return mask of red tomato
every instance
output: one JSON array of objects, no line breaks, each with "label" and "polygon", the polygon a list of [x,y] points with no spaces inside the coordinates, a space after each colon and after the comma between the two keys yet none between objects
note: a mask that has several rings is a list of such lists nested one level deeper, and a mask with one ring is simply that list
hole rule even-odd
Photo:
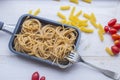
[{"label": "red tomato", "polygon": [[105,32],[108,32],[109,31],[109,27],[107,26],[105,26],[104,29]]},{"label": "red tomato", "polygon": [[113,40],[119,40],[120,39],[120,35],[118,34],[113,34],[112,37]]},{"label": "red tomato", "polygon": [[118,23],[117,23],[111,27],[115,28],[113,29],[119,30],[120,28],[120,24]]},{"label": "red tomato", "polygon": [[118,47],[116,46],[112,46],[111,49],[114,54],[115,55],[119,54],[120,51]]},{"label": "red tomato", "polygon": [[45,76],[43,76],[39,79],[42,80],[46,80]]},{"label": "red tomato", "polygon": [[39,73],[38,72],[34,72],[32,75],[32,80],[39,80]]},{"label": "red tomato", "polygon": [[120,50],[120,40],[116,40],[114,43]]},{"label": "red tomato", "polygon": [[112,27],[114,24],[115,26],[115,24],[117,21],[117,19],[113,18],[115,19],[111,19],[108,23],[108,26]]},{"label": "red tomato", "polygon": [[112,27],[109,31],[110,34],[113,34],[117,33],[117,30],[113,28]]}]

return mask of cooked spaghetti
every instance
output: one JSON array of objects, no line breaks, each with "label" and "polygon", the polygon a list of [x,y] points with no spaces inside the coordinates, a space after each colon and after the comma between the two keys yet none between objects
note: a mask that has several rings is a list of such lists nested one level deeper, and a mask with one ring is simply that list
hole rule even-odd
[{"label": "cooked spaghetti", "polygon": [[34,56],[44,59],[50,60],[54,62],[60,61],[64,61],[65,60],[65,56],[69,55],[69,53],[74,49],[74,45],[77,35],[77,31],[76,33],[75,29],[71,28],[65,28],[61,26],[57,26],[49,24],[42,26],[42,24],[39,20],[35,19],[27,19],[23,22],[21,31],[20,33],[16,35],[16,37],[14,41],[14,46],[15,50],[20,52],[28,54]]}]

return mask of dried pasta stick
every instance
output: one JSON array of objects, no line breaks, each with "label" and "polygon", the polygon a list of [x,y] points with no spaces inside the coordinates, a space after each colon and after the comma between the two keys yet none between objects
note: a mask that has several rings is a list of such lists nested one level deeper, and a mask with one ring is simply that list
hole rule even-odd
[{"label": "dried pasta stick", "polygon": [[104,39],[104,38],[103,34],[101,30],[98,30],[98,34],[101,41],[105,40]]},{"label": "dried pasta stick", "polygon": [[90,19],[90,23],[96,28],[98,28],[98,26],[95,21],[91,20]]},{"label": "dried pasta stick", "polygon": [[77,27],[77,23],[73,21],[71,21],[71,25]]},{"label": "dried pasta stick", "polygon": [[63,13],[58,12],[57,15],[59,17],[62,19],[66,19],[65,15],[61,14]]},{"label": "dried pasta stick", "polygon": [[66,23],[66,19],[63,19],[57,22],[63,23]]},{"label": "dried pasta stick", "polygon": [[79,23],[78,26],[81,27],[87,27],[89,25],[86,23]]},{"label": "dried pasta stick", "polygon": [[67,21],[67,23],[65,24],[71,25],[71,21]]},{"label": "dried pasta stick", "polygon": [[89,28],[83,27],[81,27],[80,30],[86,33],[93,33],[94,31],[94,30]]},{"label": "dried pasta stick", "polygon": [[114,55],[110,48],[108,47],[105,48],[105,49],[108,54],[112,56],[114,56]]},{"label": "dried pasta stick", "polygon": [[85,19],[90,19],[90,18],[89,14],[85,13],[84,12],[83,17],[87,18]]},{"label": "dried pasta stick", "polygon": [[95,13],[91,13],[91,19],[95,22],[96,22],[96,18],[94,14]]},{"label": "dried pasta stick", "polygon": [[35,15],[35,16],[39,14],[40,12],[40,8],[36,10],[33,15]]},{"label": "dried pasta stick", "polygon": [[91,0],[81,0],[87,3],[91,3],[93,1]]},{"label": "dried pasta stick", "polygon": [[87,24],[88,20],[78,20],[79,23],[78,26],[81,27],[83,26],[84,27],[88,26],[88,22]]},{"label": "dried pasta stick", "polygon": [[70,6],[61,6],[60,9],[63,10],[69,10],[70,8]]},{"label": "dried pasta stick", "polygon": [[[72,16],[68,19],[72,22],[72,24],[74,27],[75,25],[81,27],[82,26],[88,26],[87,22],[89,21],[87,20],[81,20],[77,17],[76,16]],[[73,24],[74,24],[74,25],[73,25]]]},{"label": "dried pasta stick", "polygon": [[77,8],[73,7],[70,13],[69,18],[74,15],[75,9]]},{"label": "dried pasta stick", "polygon": [[78,17],[82,14],[82,10],[81,10],[74,16]]},{"label": "dried pasta stick", "polygon": [[57,21],[63,24],[72,25],[71,22],[72,21],[66,21],[68,20],[64,19],[59,21]]},{"label": "dried pasta stick", "polygon": [[29,10],[28,14],[32,14],[32,10]]},{"label": "dried pasta stick", "polygon": [[103,26],[100,24],[98,24],[99,31],[100,29],[103,34],[105,33]]},{"label": "dried pasta stick", "polygon": [[68,0],[73,3],[78,4],[80,2],[77,0]]}]

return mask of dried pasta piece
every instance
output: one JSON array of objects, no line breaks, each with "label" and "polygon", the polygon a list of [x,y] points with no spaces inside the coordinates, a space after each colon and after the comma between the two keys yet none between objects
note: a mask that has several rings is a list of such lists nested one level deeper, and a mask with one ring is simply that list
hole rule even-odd
[{"label": "dried pasta piece", "polygon": [[57,15],[59,17],[62,19],[66,19],[65,15],[64,15],[60,12],[58,12]]},{"label": "dried pasta piece", "polygon": [[80,27],[85,26],[83,27],[88,26],[87,22],[89,21],[87,20],[80,20],[78,17],[74,16],[70,16],[69,20],[71,21],[73,26],[79,26]]},{"label": "dried pasta piece", "polygon": [[82,14],[82,10],[81,10],[74,16],[78,17]]},{"label": "dried pasta piece", "polygon": [[57,22],[60,22],[64,24],[68,21],[65,19],[63,19]]},{"label": "dried pasta piece", "polygon": [[94,14],[95,13],[91,13],[91,19],[95,22],[96,22],[96,18]]},{"label": "dried pasta piece", "polygon": [[90,15],[86,13],[84,13],[83,16],[84,17],[87,19],[90,19]]},{"label": "dried pasta piece", "polygon": [[71,21],[67,21],[66,24],[71,25]]},{"label": "dried pasta piece", "polygon": [[71,21],[68,21],[65,19],[58,21],[63,24],[71,25]]},{"label": "dried pasta piece", "polygon": [[93,1],[91,0],[81,0],[87,3],[91,3]]},{"label": "dried pasta piece", "polygon": [[100,24],[98,24],[98,27],[104,35],[105,32],[103,26]]},{"label": "dried pasta piece", "polygon": [[101,41],[105,40],[104,39],[104,38],[103,34],[101,30],[98,30],[98,34]]},{"label": "dried pasta piece", "polygon": [[96,22],[91,19],[90,18],[90,23],[96,28],[98,28],[98,24],[96,24]]},{"label": "dried pasta piece", "polygon": [[89,28],[83,27],[81,27],[80,30],[86,33],[93,33],[94,31],[94,30]]},{"label": "dried pasta piece", "polygon": [[77,0],[68,0],[73,3],[78,4],[80,2]]},{"label": "dried pasta piece", "polygon": [[30,10],[29,9],[28,14],[32,14],[32,10]]},{"label": "dried pasta piece", "polygon": [[33,15],[35,16],[39,14],[40,12],[40,8],[36,10]]},{"label": "dried pasta piece", "polygon": [[70,8],[70,6],[61,6],[60,9],[63,10],[69,10]]},{"label": "dried pasta piece", "polygon": [[105,49],[108,54],[112,56],[114,56],[114,55],[110,48],[108,47],[105,48]]},{"label": "dried pasta piece", "polygon": [[69,18],[69,20],[72,15],[73,17],[76,7],[73,7],[70,13]]}]

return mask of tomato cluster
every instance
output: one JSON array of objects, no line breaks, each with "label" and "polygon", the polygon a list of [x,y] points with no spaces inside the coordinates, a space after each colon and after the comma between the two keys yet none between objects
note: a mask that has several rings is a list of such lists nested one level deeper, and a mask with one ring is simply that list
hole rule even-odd
[{"label": "tomato cluster", "polygon": [[105,32],[110,34],[112,39],[113,39],[114,43],[114,44],[115,45],[111,46],[111,49],[114,55],[115,55],[119,54],[120,50],[120,34],[119,36],[118,32],[120,29],[120,23],[117,23],[117,19],[113,18],[115,19],[111,19],[108,23],[108,25],[104,27],[104,30]]},{"label": "tomato cluster", "polygon": [[38,72],[34,72],[32,75],[32,76],[31,80],[46,80],[45,76],[40,77],[39,73]]}]

